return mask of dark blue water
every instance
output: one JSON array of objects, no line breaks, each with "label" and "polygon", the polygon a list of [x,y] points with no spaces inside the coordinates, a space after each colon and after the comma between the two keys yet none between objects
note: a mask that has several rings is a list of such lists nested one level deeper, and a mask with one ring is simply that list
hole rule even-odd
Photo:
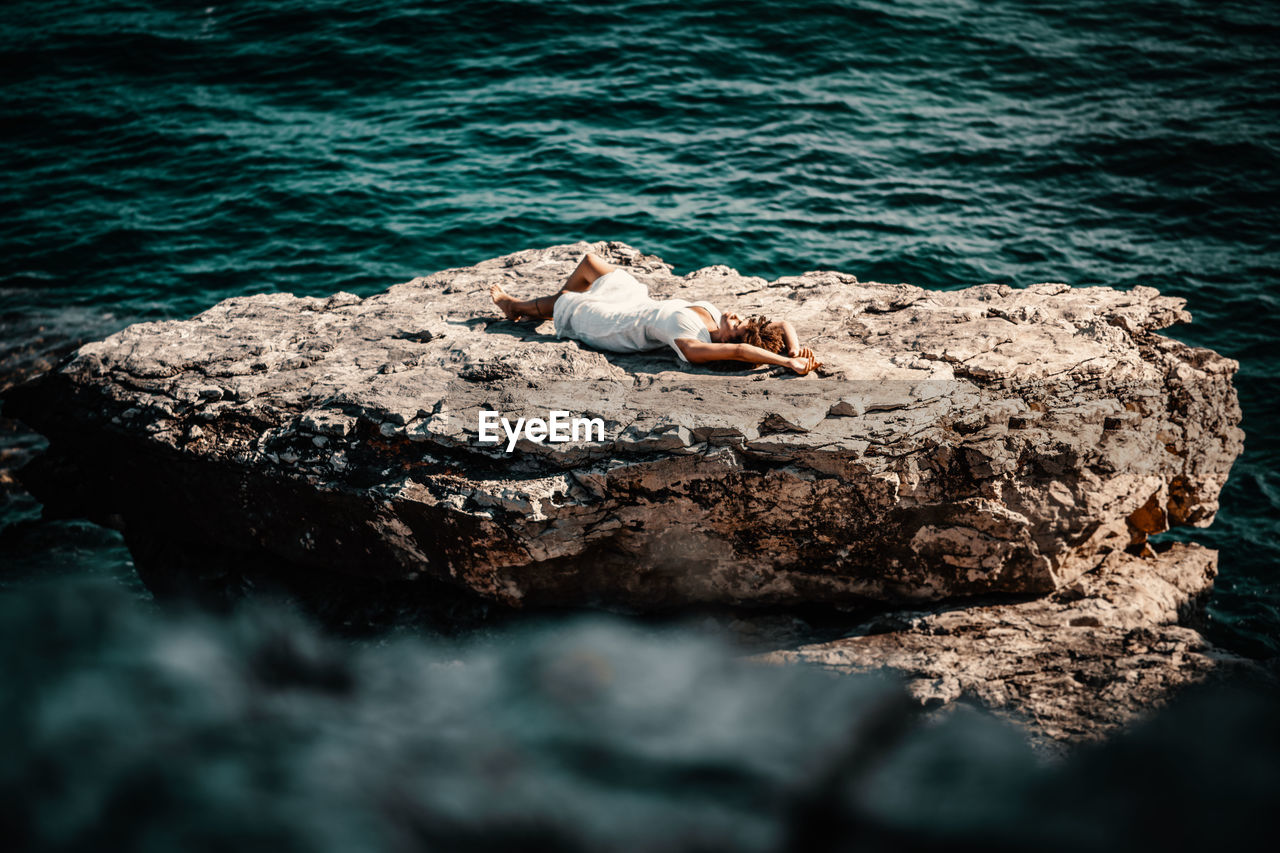
[{"label": "dark blue water", "polygon": [[[1238,359],[1247,438],[1213,527],[1190,535],[1222,550],[1221,575],[1211,607],[1214,640],[1258,656],[1280,652],[1280,497],[1275,318],[1280,298],[1280,21],[1269,2],[963,2],[480,2],[424,4],[319,0],[227,4],[43,2],[6,2],[0,24],[0,365],[11,372],[69,338],[99,335],[136,320],[188,316],[228,296],[267,291],[372,293],[414,276],[530,247],[580,240],[623,240],[687,270],[715,263],[770,277],[827,266],[874,280],[947,288],[987,282],[1147,285],[1187,298],[1196,323],[1172,333]],[[6,486],[0,535],[0,586],[14,595],[66,596],[89,576],[144,599],[119,538],[81,523],[38,521],[39,505]],[[6,425],[5,463],[23,459],[39,441]]]}]

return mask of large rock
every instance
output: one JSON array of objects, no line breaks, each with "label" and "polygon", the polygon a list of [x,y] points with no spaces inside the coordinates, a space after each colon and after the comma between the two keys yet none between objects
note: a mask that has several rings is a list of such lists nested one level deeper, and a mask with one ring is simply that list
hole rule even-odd
[{"label": "large rock", "polygon": [[1038,738],[1052,742],[1100,738],[1142,717],[1179,689],[1220,673],[1251,671],[1249,662],[1215,648],[1193,627],[1216,574],[1216,552],[1193,544],[1172,543],[1166,551],[1142,557],[1122,552],[1109,553],[1098,566],[1050,596],[1020,602],[971,604],[884,613],[844,629],[840,638],[819,643],[802,637],[785,649],[764,653],[760,659],[775,663],[806,663],[841,673],[892,670],[905,675],[909,691],[925,706],[945,705],[964,698],[1026,725]]},{"label": "large rock", "polygon": [[[1147,536],[1175,525],[1207,525],[1242,439],[1231,360],[1156,333],[1189,317],[1180,301],[1147,288],[983,285],[953,292],[860,282],[846,273],[814,272],[770,282],[713,266],[678,277],[660,260],[612,242],[531,250],[419,278],[364,299],[345,293],[314,299],[278,293],[228,299],[190,320],[137,324],[79,350],[57,370],[11,393],[6,409],[50,437],[51,450],[25,477],[52,512],[83,514],[122,529],[143,571],[154,577],[184,563],[264,560],[303,571],[442,582],[501,605],[599,605],[642,609],[694,603],[773,604],[922,600],[990,593],[1043,594],[1068,586],[1110,552],[1141,549]],[[486,296],[495,280],[519,295],[553,292],[590,248],[628,267],[658,295],[708,298],[739,312],[789,318],[826,363],[818,374],[799,378],[780,368],[721,372],[679,364],[670,350],[631,356],[599,352],[551,335],[551,325],[503,321]],[[511,421],[562,410],[606,421],[604,441],[494,445],[476,437],[480,410],[497,410]]]},{"label": "large rock", "polygon": [[[51,515],[84,515],[122,530],[142,576],[157,589],[187,578],[287,575],[340,612],[356,606],[353,588],[416,594],[454,613],[456,601],[506,608],[591,605],[639,610],[698,605],[878,605],[878,615],[829,616],[822,626],[765,610],[732,622],[771,661],[805,661],[841,671],[887,668],[906,673],[921,703],[946,703],[965,697],[1031,722],[1042,738],[1086,738],[1123,724],[1179,686],[1240,661],[1213,649],[1191,625],[1216,571],[1216,553],[1193,545],[1150,546],[1146,537],[1177,525],[1206,526],[1242,440],[1231,360],[1157,334],[1188,317],[1182,302],[1149,289],[982,286],[951,292],[860,282],[845,273],[814,272],[770,282],[714,266],[679,277],[662,261],[615,242],[531,250],[414,280],[367,299],[340,292],[326,299],[270,294],[226,300],[191,320],[139,324],[81,348],[55,369],[9,393],[5,410],[49,436],[50,448],[21,473]],[[501,320],[486,294],[494,281],[521,295],[554,291],[589,248],[627,266],[657,294],[711,299],[727,309],[789,318],[825,361],[820,373],[800,378],[778,369],[719,371],[682,365],[667,351],[628,356],[597,352],[551,335],[550,326]],[[513,421],[561,410],[606,423],[602,441],[485,443],[476,435],[482,409]]]}]

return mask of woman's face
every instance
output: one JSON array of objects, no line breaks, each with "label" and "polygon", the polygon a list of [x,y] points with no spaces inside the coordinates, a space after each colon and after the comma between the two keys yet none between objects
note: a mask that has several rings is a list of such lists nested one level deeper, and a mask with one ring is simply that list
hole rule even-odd
[{"label": "woman's face", "polygon": [[721,342],[738,342],[742,339],[746,324],[738,314],[730,312],[725,312],[721,314],[720,327],[720,336]]}]

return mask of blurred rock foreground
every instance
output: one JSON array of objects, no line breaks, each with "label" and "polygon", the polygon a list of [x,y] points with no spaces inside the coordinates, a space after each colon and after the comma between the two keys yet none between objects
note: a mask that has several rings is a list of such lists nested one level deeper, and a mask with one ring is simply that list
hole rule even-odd
[{"label": "blurred rock foreground", "polygon": [[[970,698],[1023,719],[1054,740],[1091,737],[1124,723],[1177,688],[1237,660],[1212,648],[1192,626],[1216,571],[1216,553],[1189,543],[1153,548],[1147,537],[1177,526],[1206,526],[1243,439],[1231,360],[1160,335],[1158,330],[1190,319],[1182,301],[1146,288],[984,285],[951,292],[860,282],[846,273],[820,271],[766,282],[717,265],[677,277],[667,263],[617,242],[533,249],[413,280],[364,299],[342,292],[325,299],[279,293],[229,299],[189,320],[137,324],[79,349],[52,371],[7,393],[5,411],[47,435],[51,446],[21,474],[51,515],[84,516],[122,531],[144,579],[157,589],[253,569],[464,601],[498,610],[586,606],[644,613],[710,606],[743,610],[816,606],[853,612],[837,639],[793,637],[763,659],[811,662],[840,671],[891,668],[907,673],[914,696],[928,704]],[[629,268],[659,298],[709,299],[725,310],[789,319],[825,365],[802,378],[781,369],[719,370],[683,365],[670,350],[628,355],[592,351],[542,325],[504,321],[486,294],[494,281],[520,297],[554,293],[588,249]],[[482,409],[513,421],[561,410],[606,422],[604,441],[481,443],[476,430]]]}]

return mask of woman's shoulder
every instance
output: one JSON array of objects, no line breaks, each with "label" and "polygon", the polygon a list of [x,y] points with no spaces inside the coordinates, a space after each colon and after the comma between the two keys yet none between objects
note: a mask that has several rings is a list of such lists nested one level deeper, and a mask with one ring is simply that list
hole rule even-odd
[{"label": "woman's shoulder", "polygon": [[714,325],[718,326],[721,322],[722,312],[716,306],[709,302],[700,300],[696,302],[691,303],[691,307],[701,308],[706,311]]},{"label": "woman's shoulder", "polygon": [[668,313],[668,323],[674,337],[688,337],[710,342],[710,333],[705,316],[692,304],[686,304]]}]

